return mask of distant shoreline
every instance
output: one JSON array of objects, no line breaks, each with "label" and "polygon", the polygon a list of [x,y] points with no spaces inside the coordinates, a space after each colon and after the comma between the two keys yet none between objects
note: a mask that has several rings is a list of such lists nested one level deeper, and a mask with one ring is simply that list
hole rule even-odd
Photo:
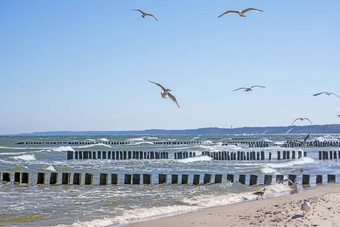
[{"label": "distant shoreline", "polygon": [[252,127],[230,128],[223,128],[211,127],[194,129],[172,130],[158,129],[138,130],[116,131],[58,131],[36,132],[29,133],[9,134],[4,134],[0,136],[113,136],[154,135],[179,135],[183,136],[188,135],[188,136],[199,135],[280,135],[284,134],[289,135],[309,133],[322,134],[335,134],[340,133],[340,124],[328,124],[326,125],[319,125],[297,126],[282,126],[260,127]]}]

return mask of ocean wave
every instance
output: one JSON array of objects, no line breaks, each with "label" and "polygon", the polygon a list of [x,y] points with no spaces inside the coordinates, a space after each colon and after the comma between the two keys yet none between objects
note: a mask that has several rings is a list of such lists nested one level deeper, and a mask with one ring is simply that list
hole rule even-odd
[{"label": "ocean wave", "polygon": [[157,140],[159,138],[157,137],[147,136],[146,139],[151,140]]},{"label": "ocean wave", "polygon": [[277,174],[277,171],[274,169],[267,166],[263,168],[262,167],[261,172],[263,172],[265,174]]},{"label": "ocean wave", "polygon": [[99,141],[108,142],[109,140],[105,138],[100,138],[102,139],[98,139]]},{"label": "ocean wave", "polygon": [[35,156],[34,155],[30,155],[26,154],[27,155],[22,155],[14,157],[13,158],[13,159],[18,160],[18,159],[27,161],[31,161],[36,160]]},{"label": "ocean wave", "polygon": [[296,165],[300,165],[314,163],[315,161],[314,159],[306,157],[303,158],[287,162],[279,163],[270,163],[266,164],[267,167],[274,168],[283,168]]},{"label": "ocean wave", "polygon": [[87,148],[99,146],[107,147],[111,148],[111,146],[106,144],[100,143],[96,143],[98,144],[91,144],[87,145],[75,146],[75,148]]},{"label": "ocean wave", "polygon": [[59,152],[70,151],[74,151],[74,149],[70,146],[61,146],[53,148],[52,147],[52,151]]},{"label": "ocean wave", "polygon": [[204,161],[209,161],[214,160],[210,157],[206,156],[198,156],[200,157],[195,157],[183,159],[178,160],[178,162],[185,163],[199,162]]},{"label": "ocean wave", "polygon": [[140,141],[144,141],[144,138],[146,137],[141,137],[137,138],[128,138],[127,141],[136,142]]}]

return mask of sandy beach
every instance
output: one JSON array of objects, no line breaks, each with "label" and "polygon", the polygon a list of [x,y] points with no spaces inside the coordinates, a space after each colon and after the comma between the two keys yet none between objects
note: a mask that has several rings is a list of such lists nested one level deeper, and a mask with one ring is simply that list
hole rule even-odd
[{"label": "sandy beach", "polygon": [[[195,212],[132,224],[129,227],[172,226],[223,226],[311,226],[340,226],[340,220],[339,216],[340,210],[340,184],[330,184],[319,186],[302,192],[284,196],[240,203],[224,206],[209,208]],[[301,209],[301,205],[304,199],[308,200],[311,206],[310,210],[304,217]]]}]

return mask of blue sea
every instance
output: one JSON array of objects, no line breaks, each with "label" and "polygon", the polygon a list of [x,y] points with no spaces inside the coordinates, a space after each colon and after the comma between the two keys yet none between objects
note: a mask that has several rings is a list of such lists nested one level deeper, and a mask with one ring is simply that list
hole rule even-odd
[{"label": "blue sea", "polygon": [[[339,151],[338,147],[326,148],[285,148],[281,146],[286,140],[303,140],[305,135],[288,135],[240,135],[196,136],[158,136],[154,135],[136,136],[33,136],[0,136],[0,172],[12,172],[12,179],[15,172],[28,172],[30,177],[29,184],[18,184],[0,181],[0,226],[124,226],[130,223],[157,217],[166,216],[194,211],[203,208],[253,200],[257,198],[253,193],[264,185],[251,186],[242,184],[237,181],[239,174],[246,174],[248,182],[250,174],[259,175],[259,183],[263,185],[263,175],[268,174],[274,175],[283,174],[286,179],[288,174],[298,174],[297,170],[301,168],[307,169],[305,173],[311,175],[311,187],[315,186],[315,175],[340,174],[340,162],[337,160],[319,161],[318,151]],[[67,160],[67,151],[164,151],[169,153],[169,159],[135,160]],[[272,160],[241,161],[215,160],[201,153],[206,151],[227,151],[231,152],[244,151],[264,151],[267,155],[270,151],[273,155]],[[59,172],[59,179],[62,172],[75,173],[82,173],[82,185],[61,185],[61,179],[57,185],[36,185],[38,171],[46,173],[46,183],[51,172]],[[124,185],[124,174],[152,174],[152,185]],[[288,185],[274,183],[266,188],[266,197],[289,194],[291,190]],[[293,160],[279,160],[275,159],[277,151],[307,151],[307,157]],[[118,185],[99,185],[99,173],[118,174]],[[223,174],[223,182],[219,184],[202,184],[204,174]],[[189,174],[189,184],[171,184],[170,179],[172,174]],[[339,141],[340,135],[312,135],[308,140],[333,141]],[[271,142],[271,146],[263,148],[251,148],[240,141],[254,141]],[[195,157],[183,159],[173,159],[173,152],[187,151],[195,153]],[[93,185],[84,185],[84,173],[94,173]],[[168,184],[158,185],[158,174],[168,174]],[[155,144],[159,142],[174,142],[202,142],[189,144],[171,145]],[[199,185],[192,185],[194,173],[201,176]],[[235,174],[235,183],[227,182],[226,174]],[[51,142],[78,142],[78,144],[45,144]],[[126,144],[113,145],[106,142],[130,142]],[[32,141],[45,143],[39,144],[25,144]],[[233,141],[234,145],[222,145]],[[305,190],[301,186],[298,190]],[[302,179],[299,175],[298,181]]]}]

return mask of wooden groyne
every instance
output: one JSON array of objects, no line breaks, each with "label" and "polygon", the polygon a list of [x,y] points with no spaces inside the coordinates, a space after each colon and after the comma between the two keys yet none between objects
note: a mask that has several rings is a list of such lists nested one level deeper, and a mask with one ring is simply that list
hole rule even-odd
[{"label": "wooden groyne", "polygon": [[[64,172],[60,173],[56,172],[47,173],[41,172],[35,173],[31,173],[32,175],[36,175],[36,181],[30,178],[30,173],[26,172],[0,172],[0,180],[4,182],[9,182],[17,184],[42,185],[71,185],[69,184],[78,185],[116,185],[120,184],[129,185],[137,185],[142,184],[146,185],[150,184],[190,184],[194,185],[207,184],[214,184],[226,182],[232,182],[230,183],[238,182],[247,185],[259,185],[257,184],[269,185],[276,182],[281,182],[285,179],[289,179],[294,182],[301,181],[297,183],[307,186],[312,183],[310,180],[312,176],[307,174],[302,175],[300,180],[296,174],[282,175],[264,175],[260,176],[252,174],[190,174],[168,174],[160,173],[153,177],[153,175],[149,173],[129,173],[123,174],[123,178],[120,182],[118,173],[99,173],[98,183],[93,181],[95,173],[76,173]],[[326,178],[328,183],[336,183],[336,174],[327,174],[325,179],[323,175],[315,175],[315,184],[322,184]],[[153,179],[156,179],[156,183],[153,182]],[[258,181],[261,177],[261,182]]]},{"label": "wooden groyne", "polygon": [[[24,142],[19,142],[16,144],[21,145],[93,145],[98,144],[98,145],[102,144],[107,145],[129,145],[134,144],[134,142],[128,141],[91,141],[87,142],[71,141],[28,141]],[[198,141],[159,141],[155,142],[143,141],[146,142],[151,143],[155,145],[189,145],[202,144],[206,142]]]},{"label": "wooden groyne", "polygon": [[292,140],[294,141],[288,140],[290,141],[287,141],[281,146],[286,147],[340,147],[340,141],[327,141],[329,140],[321,141],[320,140],[306,141],[305,143],[302,141],[296,140]]},{"label": "wooden groyne", "polygon": [[[138,160],[149,159],[181,159],[197,157],[196,152],[186,152],[188,151],[180,152],[173,152],[171,153],[163,151],[162,152],[154,151],[67,151],[67,159],[69,160],[76,159],[81,160],[94,159],[92,160],[99,159],[122,160],[127,160],[134,159]],[[210,157],[214,160],[243,161],[247,160],[251,161],[258,160],[271,160],[275,158],[272,156],[272,152],[256,151],[237,151],[233,152],[225,151],[216,151],[212,152],[208,151],[201,152],[197,152],[202,156],[206,156]],[[276,159],[279,160],[299,159],[303,157],[307,157],[307,151],[296,151],[277,151]]]}]

